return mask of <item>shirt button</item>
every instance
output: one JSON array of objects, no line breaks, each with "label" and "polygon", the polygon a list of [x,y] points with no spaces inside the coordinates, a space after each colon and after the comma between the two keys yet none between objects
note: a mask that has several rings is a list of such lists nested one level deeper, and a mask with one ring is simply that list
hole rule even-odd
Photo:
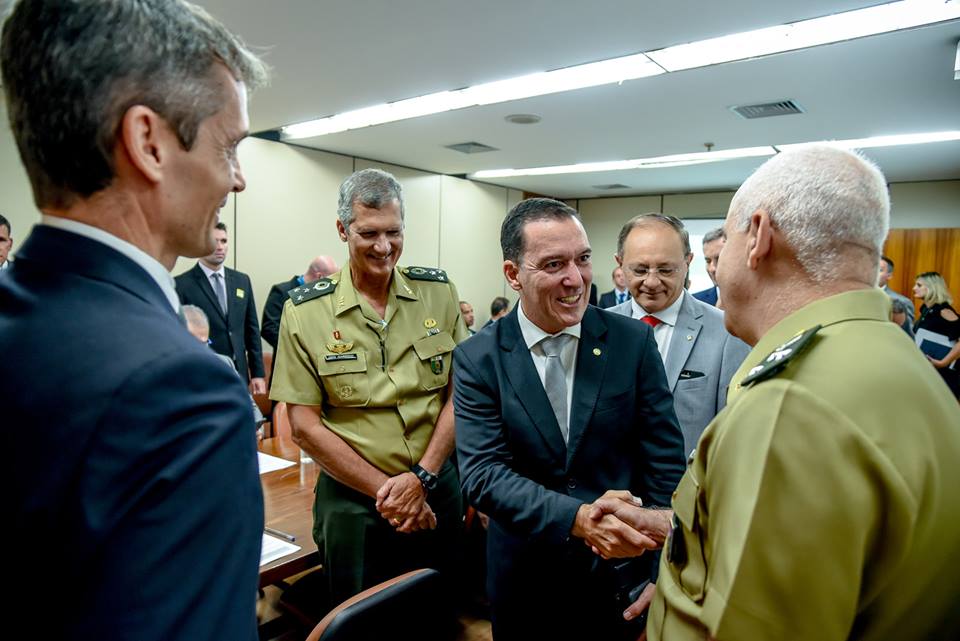
[{"label": "shirt button", "polygon": [[569,478],[567,482],[567,488],[571,490],[576,489],[577,485],[576,479],[573,478]]}]

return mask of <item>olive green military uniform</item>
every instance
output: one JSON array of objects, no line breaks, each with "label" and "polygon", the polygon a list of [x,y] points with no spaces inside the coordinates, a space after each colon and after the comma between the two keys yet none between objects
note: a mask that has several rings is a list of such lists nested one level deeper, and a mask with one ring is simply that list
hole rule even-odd
[{"label": "olive green military uniform", "polygon": [[837,639],[898,640],[956,638],[960,619],[960,409],[932,367],[899,328],[888,320],[890,302],[881,290],[852,291],[817,301],[782,320],[761,339],[732,380],[727,407],[706,429],[689,468],[674,494],[674,529],[666,544],[648,628],[652,641],[713,638],[757,641],[772,639],[829,641]]},{"label": "olive green military uniform", "polygon": [[[321,408],[322,423],[371,464],[391,477],[407,471],[424,455],[445,402],[454,346],[468,336],[460,312],[457,291],[441,269],[414,267],[394,269],[383,320],[353,286],[348,263],[341,272],[291,291],[283,311],[278,348],[278,369],[274,372],[271,399]],[[334,603],[390,577],[414,568],[443,566],[452,559],[461,517],[461,502],[455,469],[448,462],[441,471],[439,486],[427,498],[439,521],[436,531],[401,535],[376,512],[375,500],[322,474],[317,483],[314,511],[314,531]]]}]

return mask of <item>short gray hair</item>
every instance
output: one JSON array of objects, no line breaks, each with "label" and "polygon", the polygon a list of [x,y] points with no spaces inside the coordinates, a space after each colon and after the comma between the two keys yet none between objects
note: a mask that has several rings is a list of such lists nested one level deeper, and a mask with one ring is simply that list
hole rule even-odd
[{"label": "short gray hair", "polygon": [[352,174],[340,185],[337,216],[345,229],[354,221],[353,205],[358,202],[363,206],[375,209],[380,209],[394,200],[398,202],[402,222],[405,214],[401,185],[391,173],[378,169],[371,168],[357,171]]},{"label": "short gray hair", "polygon": [[186,304],[181,307],[183,315],[187,323],[188,327],[194,327],[200,329],[205,329],[209,330],[209,319],[203,310],[198,306],[190,304]]},{"label": "short gray hair", "polygon": [[717,228],[716,228],[709,231],[703,236],[702,243],[704,246],[708,243],[716,241],[724,238],[724,231],[722,226]]},{"label": "short gray hair", "polygon": [[691,249],[689,239],[689,233],[680,219],[676,217],[659,213],[645,213],[635,216],[625,223],[619,232],[617,246],[617,256],[622,258],[624,244],[631,231],[636,228],[656,223],[661,223],[673,229],[679,235],[685,256],[691,254]]},{"label": "short gray hair", "polygon": [[733,227],[742,231],[749,227],[750,216],[759,209],[766,211],[775,227],[783,234],[805,272],[816,283],[828,282],[838,277],[838,270],[832,268],[851,245],[868,250],[874,258],[873,269],[879,264],[878,259],[889,228],[890,201],[884,177],[876,165],[857,153],[824,144],[806,146],[784,152],[767,161],[746,180],[734,196],[730,206],[730,216]]},{"label": "short gray hair", "polygon": [[86,198],[110,185],[115,175],[113,152],[123,115],[134,105],[145,105],[157,113],[169,124],[186,151],[193,147],[201,122],[218,111],[225,102],[223,90],[214,73],[214,64],[223,63],[235,78],[252,90],[266,82],[266,67],[241,41],[201,8],[181,0],[20,0],[3,25],[0,61],[11,126],[39,208],[68,206],[78,197]]}]

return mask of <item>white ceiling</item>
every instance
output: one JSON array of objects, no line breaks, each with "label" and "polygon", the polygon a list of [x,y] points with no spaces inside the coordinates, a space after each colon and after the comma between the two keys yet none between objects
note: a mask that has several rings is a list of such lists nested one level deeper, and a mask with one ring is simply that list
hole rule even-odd
[{"label": "white ceiling", "polygon": [[[952,79],[960,19],[949,23],[751,60],[680,72],[577,91],[457,111],[298,141],[301,145],[455,176],[483,169],[517,168],[627,159],[702,151],[707,141],[718,149],[960,129],[960,81]],[[274,71],[271,86],[253,95],[250,110],[252,132],[257,132],[375,104],[664,47],[685,42],[825,15],[880,3],[860,1],[727,0],[722,2],[629,0],[526,0],[314,1],[204,0],[199,2],[263,54]],[[676,168],[489,180],[498,185],[564,198],[735,189],[763,159],[748,159]],[[960,179],[960,141],[868,150],[891,182]],[[792,99],[806,109],[804,114],[743,121],[729,106]],[[467,156],[444,147],[466,140],[484,143],[500,150]],[[537,125],[519,126],[504,122],[504,115],[531,112],[543,118]],[[630,189],[600,192],[593,184],[624,183]]]}]

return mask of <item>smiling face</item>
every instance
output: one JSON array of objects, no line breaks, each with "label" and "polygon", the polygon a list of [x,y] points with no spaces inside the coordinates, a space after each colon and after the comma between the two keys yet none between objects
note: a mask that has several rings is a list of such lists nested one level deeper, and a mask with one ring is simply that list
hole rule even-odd
[{"label": "smiling face", "polygon": [[350,265],[355,279],[372,280],[389,279],[403,249],[403,220],[401,216],[399,203],[394,200],[377,209],[355,202],[352,208],[353,220],[346,229],[338,219],[337,226],[341,240],[348,243]]},{"label": "smiling face", "polygon": [[929,290],[925,284],[921,280],[916,280],[913,289],[913,297],[919,299],[924,300],[928,295]]},{"label": "smiling face", "polygon": [[665,309],[675,302],[682,293],[692,255],[684,255],[683,243],[677,231],[662,222],[651,222],[637,226],[631,230],[624,241],[620,260],[630,294],[647,313],[655,313]]},{"label": "smiling face", "polygon": [[578,219],[568,217],[529,222],[523,226],[524,249],[518,264],[508,260],[504,262],[504,272],[510,286],[519,293],[523,311],[527,318],[545,332],[553,334],[580,322],[587,307],[592,279],[591,251],[586,233]]}]

